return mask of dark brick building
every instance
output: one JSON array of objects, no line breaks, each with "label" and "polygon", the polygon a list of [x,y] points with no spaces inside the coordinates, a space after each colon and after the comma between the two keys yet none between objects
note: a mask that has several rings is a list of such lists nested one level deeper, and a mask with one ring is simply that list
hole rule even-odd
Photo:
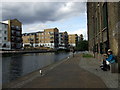
[{"label": "dark brick building", "polygon": [[101,56],[101,54],[106,53],[108,49],[110,49],[114,52],[113,53],[117,58],[118,62],[120,62],[120,2],[88,2],[87,5],[87,11],[88,27],[88,33],[89,47],[89,51],[93,52],[95,56],[96,57],[100,58]]}]

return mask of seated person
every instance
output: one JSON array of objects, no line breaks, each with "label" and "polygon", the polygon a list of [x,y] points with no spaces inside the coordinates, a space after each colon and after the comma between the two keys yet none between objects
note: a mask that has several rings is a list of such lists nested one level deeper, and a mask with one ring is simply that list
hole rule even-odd
[{"label": "seated person", "polygon": [[108,58],[105,60],[111,63],[110,64],[116,63],[115,62],[115,57],[113,55],[111,50],[109,48],[108,53]]},{"label": "seated person", "polygon": [[102,63],[100,66],[100,68],[104,71],[106,71],[110,69],[109,62],[105,60],[108,58],[107,54],[103,54],[103,58]]}]

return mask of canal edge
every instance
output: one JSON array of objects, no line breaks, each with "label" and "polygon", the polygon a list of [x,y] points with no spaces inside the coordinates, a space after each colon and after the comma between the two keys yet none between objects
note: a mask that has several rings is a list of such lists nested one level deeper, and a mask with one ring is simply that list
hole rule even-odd
[{"label": "canal edge", "polygon": [[[43,74],[44,75],[48,73],[50,72],[48,71],[50,71],[59,65],[72,58],[74,56],[72,54],[68,56],[69,57],[63,58],[63,59],[59,61],[44,67],[40,69],[30,73],[17,79],[14,81],[7,83],[3,85],[2,84],[2,88],[20,88],[25,84],[29,82],[38,77],[42,77],[42,76],[39,71],[40,70],[42,70]],[[79,54],[81,53],[77,53],[75,55]]]}]

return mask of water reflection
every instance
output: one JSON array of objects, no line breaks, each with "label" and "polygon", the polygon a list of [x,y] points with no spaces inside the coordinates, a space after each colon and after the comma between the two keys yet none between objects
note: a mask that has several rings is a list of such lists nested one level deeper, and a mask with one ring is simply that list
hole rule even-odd
[{"label": "water reflection", "polygon": [[2,60],[2,77],[3,75],[2,79],[3,83],[6,83],[16,79],[17,78],[21,76],[23,76],[34,71],[46,66],[53,63],[63,59],[66,57],[67,57],[71,54],[69,53],[31,53],[29,54],[24,54],[15,56],[7,57],[3,57]]},{"label": "water reflection", "polygon": [[10,64],[10,69],[9,67],[10,71],[9,69],[10,72],[9,77],[10,81],[13,80],[14,80],[19,77],[21,76],[22,72],[22,57],[20,56],[16,56],[18,57],[11,57]]}]

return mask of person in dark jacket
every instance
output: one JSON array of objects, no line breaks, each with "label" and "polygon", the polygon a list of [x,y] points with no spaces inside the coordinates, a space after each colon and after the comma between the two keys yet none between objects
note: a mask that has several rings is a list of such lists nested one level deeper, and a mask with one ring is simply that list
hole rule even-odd
[{"label": "person in dark jacket", "polygon": [[100,68],[104,71],[106,71],[110,69],[109,63],[105,60],[108,58],[107,54],[103,54],[102,65],[101,63]]}]

